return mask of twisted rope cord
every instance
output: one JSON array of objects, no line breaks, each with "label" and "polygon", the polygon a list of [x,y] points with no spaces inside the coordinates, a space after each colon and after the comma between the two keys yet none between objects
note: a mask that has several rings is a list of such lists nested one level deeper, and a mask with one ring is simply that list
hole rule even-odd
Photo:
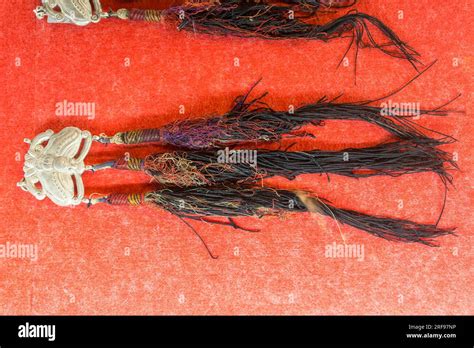
[{"label": "twisted rope cord", "polygon": [[163,129],[145,129],[143,130],[135,130],[124,132],[120,132],[114,135],[110,142],[114,144],[136,144],[154,142],[159,142],[162,138],[163,134]]},{"label": "twisted rope cord", "polygon": [[114,163],[113,168],[122,170],[141,171],[143,170],[144,166],[144,160],[140,159],[141,158],[129,157],[125,157],[119,159]]},{"label": "twisted rope cord", "polygon": [[129,19],[135,21],[159,22],[160,22],[162,18],[162,10],[158,10],[148,9],[147,10],[141,9],[131,9],[129,12]]},{"label": "twisted rope cord", "polygon": [[145,202],[145,198],[144,194],[112,194],[107,197],[107,203],[108,203],[112,205],[124,205],[137,206],[142,204]]}]

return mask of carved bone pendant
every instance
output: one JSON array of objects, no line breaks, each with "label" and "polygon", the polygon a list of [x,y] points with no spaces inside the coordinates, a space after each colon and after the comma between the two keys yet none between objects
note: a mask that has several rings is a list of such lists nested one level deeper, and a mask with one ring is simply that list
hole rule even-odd
[{"label": "carved bone pendant", "polygon": [[42,0],[42,6],[37,7],[35,11],[38,18],[41,19],[47,16],[49,23],[70,23],[82,26],[100,21],[102,14],[101,4],[100,4],[99,0],[92,0],[95,10],[95,14],[93,11],[93,7],[90,0]]},{"label": "carved bone pendant", "polygon": [[55,134],[52,129],[40,134],[32,140],[26,139],[25,142],[30,144],[30,148],[25,156],[24,173],[24,179],[18,183],[19,187],[28,192],[40,200],[48,197],[55,203],[61,206],[79,205],[84,197],[84,187],[81,176],[85,169],[84,160],[90,149],[92,141],[92,136],[90,132],[81,130],[74,127],[68,127]]}]

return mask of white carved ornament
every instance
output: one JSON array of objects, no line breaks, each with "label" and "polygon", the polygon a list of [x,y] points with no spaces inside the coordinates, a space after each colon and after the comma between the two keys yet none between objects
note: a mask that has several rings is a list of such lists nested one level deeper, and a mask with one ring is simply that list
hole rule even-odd
[{"label": "white carved ornament", "polygon": [[17,185],[24,190],[34,195],[37,199],[41,200],[47,197],[58,205],[62,206],[79,205],[84,197],[84,186],[81,176],[85,169],[84,160],[90,149],[92,141],[92,136],[90,132],[81,130],[74,127],[68,127],[56,134],[52,130],[48,130],[40,134],[32,140],[25,139],[25,142],[30,144],[30,148],[25,156],[24,171],[24,179]]}]

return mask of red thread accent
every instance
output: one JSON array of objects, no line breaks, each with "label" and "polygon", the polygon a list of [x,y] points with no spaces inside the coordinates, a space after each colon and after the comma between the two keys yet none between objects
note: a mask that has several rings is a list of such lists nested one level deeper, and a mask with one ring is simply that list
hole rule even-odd
[{"label": "red thread accent", "polygon": [[128,194],[112,194],[108,196],[107,201],[109,204],[114,205],[129,205],[128,196]]}]

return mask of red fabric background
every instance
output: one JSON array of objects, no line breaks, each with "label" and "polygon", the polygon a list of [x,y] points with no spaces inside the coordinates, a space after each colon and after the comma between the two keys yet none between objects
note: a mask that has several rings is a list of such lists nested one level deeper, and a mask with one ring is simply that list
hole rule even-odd
[{"label": "red fabric background", "polygon": [[[458,154],[461,171],[454,173],[455,186],[449,189],[442,226],[458,226],[458,235],[440,238],[441,248],[391,243],[344,225],[341,233],[333,220],[308,214],[290,215],[283,218],[238,219],[242,225],[259,227],[262,233],[248,234],[219,226],[193,223],[220,259],[211,260],[198,240],[180,220],[168,213],[149,208],[77,207],[73,209],[59,208],[49,201],[38,202],[15,186],[22,176],[23,156],[28,147],[22,141],[47,129],[59,130],[69,124],[97,133],[162,125],[174,120],[226,112],[234,98],[262,76],[263,80],[254,93],[270,91],[267,102],[278,109],[344,93],[341,100],[352,101],[382,96],[410,79],[415,73],[406,62],[391,59],[372,49],[360,51],[356,86],[354,82],[353,53],[348,56],[351,66],[335,69],[349,41],[317,42],[280,42],[210,37],[177,31],[172,26],[130,23],[110,20],[83,28],[37,21],[32,13],[36,1],[2,1],[1,45],[2,58],[1,128],[0,243],[31,243],[39,245],[39,261],[0,259],[0,314],[472,314],[473,154],[472,98],[473,44],[472,21],[473,1],[465,0],[453,2],[427,0],[361,1],[358,9],[381,18],[423,55],[424,62],[439,61],[425,76],[394,97],[393,101],[420,102],[426,108],[437,106],[461,92],[464,96],[451,107],[465,112],[444,118],[424,117],[418,123],[455,136],[461,141],[445,148]],[[436,175],[424,174],[401,177],[355,180],[333,176],[329,183],[325,176],[307,175],[292,182],[278,179],[268,180],[269,185],[311,190],[343,207],[426,222],[436,221],[442,205],[443,187]],[[301,144],[293,149],[372,145],[388,136],[375,127],[356,122],[330,122],[316,130],[318,138]],[[89,192],[105,192],[114,184],[144,183],[147,177],[111,172],[84,175]],[[55,104],[64,100],[97,103],[96,118],[55,116]],[[344,242],[364,245],[365,261],[324,257],[325,245]],[[90,160],[98,160],[128,151],[135,155],[144,149],[95,146]],[[109,1],[105,5],[147,7],[147,1]],[[185,115],[178,114],[180,104],[185,106]],[[131,59],[131,67],[123,65],[126,58]],[[240,59],[240,67],[234,66],[234,58]],[[401,9],[405,19],[397,18]]]}]

